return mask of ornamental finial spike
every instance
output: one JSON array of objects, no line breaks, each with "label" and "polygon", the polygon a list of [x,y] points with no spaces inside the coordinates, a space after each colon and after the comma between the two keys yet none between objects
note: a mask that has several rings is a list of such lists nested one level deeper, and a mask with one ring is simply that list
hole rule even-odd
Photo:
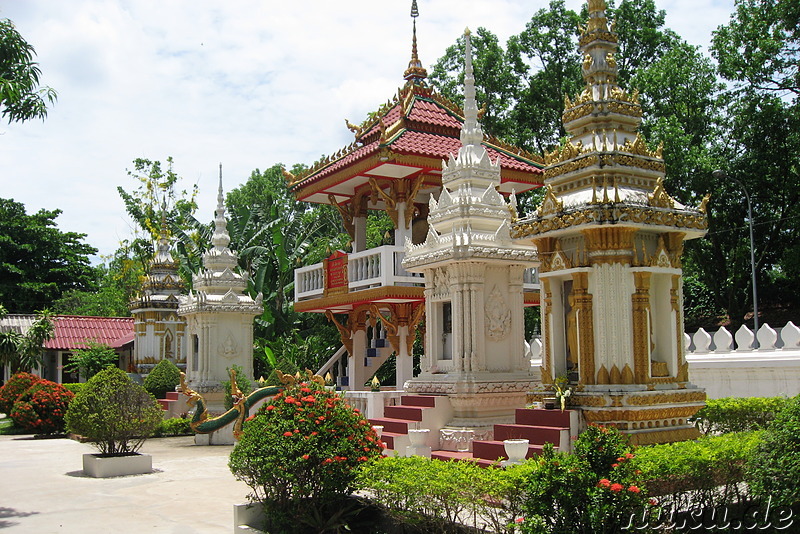
[{"label": "ornamental finial spike", "polygon": [[424,84],[424,80],[427,76],[427,72],[419,59],[417,49],[416,24],[416,19],[419,15],[419,13],[416,0],[412,0],[411,15],[413,23],[412,54],[408,67],[404,73],[404,78],[409,84],[420,85]]},{"label": "ornamental finial spike", "polygon": [[465,63],[464,94],[465,98],[464,109],[464,115],[465,119],[462,128],[460,138],[463,145],[479,145],[483,140],[483,133],[480,125],[478,121],[478,108],[476,98],[475,80],[473,70],[472,57],[471,34],[468,29],[464,32],[465,44]]}]

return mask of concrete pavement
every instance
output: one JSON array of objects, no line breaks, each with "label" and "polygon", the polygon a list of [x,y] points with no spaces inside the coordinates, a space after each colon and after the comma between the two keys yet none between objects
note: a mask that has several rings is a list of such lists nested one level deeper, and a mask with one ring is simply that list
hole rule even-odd
[{"label": "concrete pavement", "polygon": [[107,479],[95,479],[82,476],[82,454],[97,451],[89,444],[83,444],[67,439],[33,439],[28,436],[0,436],[0,531],[12,533],[81,533],[90,534],[151,532],[155,533],[196,534],[231,532],[233,527],[233,504],[246,502],[249,487],[235,479],[226,465],[232,446],[195,446],[193,437],[161,438],[147,440],[141,451],[153,455],[155,473]]}]

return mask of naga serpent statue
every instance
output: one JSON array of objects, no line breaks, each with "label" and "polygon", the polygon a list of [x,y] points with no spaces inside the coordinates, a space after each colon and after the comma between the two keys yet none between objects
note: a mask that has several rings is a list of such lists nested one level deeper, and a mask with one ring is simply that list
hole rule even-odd
[{"label": "naga serpent statue", "polygon": [[[283,385],[259,388],[246,396],[240,390],[236,381],[236,370],[230,369],[231,383],[231,394],[233,401],[233,407],[222,414],[215,417],[210,417],[207,408],[205,399],[197,392],[188,387],[185,380],[185,373],[181,372],[181,390],[188,398],[187,405],[196,407],[190,426],[195,433],[206,434],[214,432],[232,423],[234,424],[233,435],[238,440],[242,432],[242,426],[251,409],[258,401],[276,395],[286,387],[292,385],[302,377],[299,372],[294,376],[283,373],[279,370],[275,371]],[[304,372],[308,380],[324,385],[324,379],[314,374],[308,369]]]}]

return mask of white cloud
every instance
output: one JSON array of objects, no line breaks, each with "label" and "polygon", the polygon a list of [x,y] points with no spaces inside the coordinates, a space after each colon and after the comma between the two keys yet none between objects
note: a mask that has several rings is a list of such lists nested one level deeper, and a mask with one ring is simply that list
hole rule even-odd
[{"label": "white cloud", "polygon": [[[410,1],[351,0],[347,2],[300,0],[293,2],[186,0],[75,0],[68,2],[32,0],[4,3],[0,16],[12,19],[25,38],[36,47],[45,83],[59,90],[59,100],[45,121],[0,127],[0,195],[25,203],[29,210],[61,208],[60,229],[88,233],[87,241],[108,255],[131,232],[116,186],[135,187],[126,172],[136,157],[164,160],[173,155],[177,172],[200,187],[200,218],[212,219],[219,161],[224,163],[225,187],[230,189],[245,181],[251,170],[277,164],[309,163],[353,141],[343,119],[358,122],[397,91],[410,56]],[[420,0],[418,25],[419,53],[429,68],[466,28],[486,27],[504,41],[521,31],[534,12],[547,6],[546,0]],[[728,20],[733,0],[662,0],[657,4],[668,12],[667,24],[692,43],[707,45],[711,30]],[[567,0],[567,7],[580,9],[579,0]]]}]

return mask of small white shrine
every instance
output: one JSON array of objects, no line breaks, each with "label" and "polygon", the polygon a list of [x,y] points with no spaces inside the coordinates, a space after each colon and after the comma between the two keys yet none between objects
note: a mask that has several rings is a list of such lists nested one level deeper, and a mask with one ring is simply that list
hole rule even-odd
[{"label": "small white shrine", "polygon": [[424,274],[426,326],[425,351],[419,375],[405,383],[406,392],[448,395],[452,404],[454,417],[447,426],[474,430],[476,439],[490,438],[494,423],[511,422],[515,408],[525,406],[526,395],[533,383],[530,363],[524,356],[523,287],[523,271],[536,265],[536,247],[512,243],[510,234],[512,219],[516,212],[513,193],[508,201],[498,192],[501,170],[498,161],[491,161],[483,144],[484,135],[479,123],[472,66],[470,34],[466,31],[465,118],[461,132],[461,148],[443,163],[442,190],[437,202],[432,196],[429,203],[428,233],[424,243],[414,245],[407,239],[404,269]]},{"label": "small white shrine", "polygon": [[183,368],[186,362],[185,321],[177,315],[180,294],[184,291],[184,285],[178,273],[179,264],[171,255],[166,223],[162,213],[160,232],[157,248],[139,294],[130,304],[131,313],[134,318],[134,328],[135,336],[133,360],[128,371],[137,373],[146,374],[162,360],[167,359]]},{"label": "small white shrine", "polygon": [[187,369],[186,374],[189,387],[203,394],[208,402],[215,407],[224,398],[221,382],[230,379],[226,370],[236,364],[241,367],[245,376],[253,377],[253,317],[262,313],[261,296],[254,300],[244,292],[247,287],[247,278],[238,272],[238,255],[227,247],[230,243],[225,212],[221,171],[221,167],[217,208],[215,214],[215,228],[212,238],[213,247],[203,255],[203,269],[193,277],[193,290],[180,299],[179,315],[185,318],[187,325],[187,337],[189,341]]}]

